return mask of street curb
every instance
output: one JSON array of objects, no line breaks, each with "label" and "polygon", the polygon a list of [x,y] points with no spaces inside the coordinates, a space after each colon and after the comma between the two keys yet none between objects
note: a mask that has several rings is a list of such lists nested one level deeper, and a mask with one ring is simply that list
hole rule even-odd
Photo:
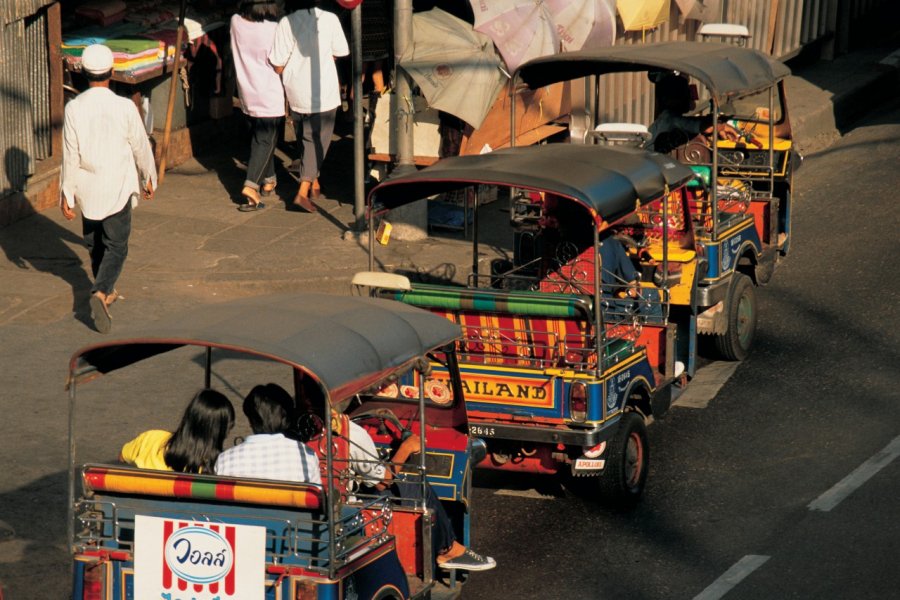
[{"label": "street curb", "polygon": [[[819,88],[814,84],[805,80],[802,72],[792,75],[789,81],[789,87],[794,87],[796,92],[803,87],[808,88],[800,95],[808,97],[818,95],[822,97],[813,104],[801,108],[798,114],[791,106],[794,138],[801,153],[808,156],[824,150],[841,137],[843,131],[856,120],[872,112],[872,108],[891,99],[900,87],[900,51],[895,51],[872,65],[871,72],[848,88],[831,94],[828,90]],[[790,107],[791,95],[789,90],[788,101]]]}]

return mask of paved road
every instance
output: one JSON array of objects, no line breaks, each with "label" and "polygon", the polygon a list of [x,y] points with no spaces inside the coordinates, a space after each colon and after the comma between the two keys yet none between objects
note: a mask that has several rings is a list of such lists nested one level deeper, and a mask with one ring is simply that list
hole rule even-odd
[{"label": "paved road", "polygon": [[653,461],[645,501],[631,514],[612,514],[576,497],[558,497],[550,481],[535,492],[532,480],[482,472],[476,477],[476,547],[498,559],[497,571],[475,576],[466,590],[466,598],[667,599],[676,598],[731,599],[832,598],[896,598],[900,584],[897,558],[900,550],[900,388],[896,379],[900,373],[900,283],[894,262],[900,251],[900,213],[895,206],[900,179],[900,105],[893,105],[853,130],[831,149],[808,157],[796,180],[795,249],[769,286],[761,291],[759,336],[752,356],[740,365],[706,408],[674,408],[666,419],[650,427]]}]

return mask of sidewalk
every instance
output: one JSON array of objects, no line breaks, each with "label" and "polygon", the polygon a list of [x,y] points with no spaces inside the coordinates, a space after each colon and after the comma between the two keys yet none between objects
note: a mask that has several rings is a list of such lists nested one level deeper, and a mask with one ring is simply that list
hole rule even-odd
[{"label": "sidewalk", "polygon": [[[146,321],[148,316],[189,305],[240,296],[291,290],[348,294],[353,273],[367,268],[366,238],[347,233],[353,220],[352,139],[346,137],[334,144],[322,174],[322,186],[327,198],[319,201],[319,214],[306,214],[285,209],[298,185],[283,167],[290,159],[279,151],[279,198],[269,199],[267,209],[252,214],[236,211],[243,171],[233,156],[243,156],[243,148],[224,148],[215,156],[201,157],[168,173],[154,200],[142,204],[135,213],[130,253],[118,288],[126,298],[113,307],[114,333],[122,333]],[[86,323],[89,263],[80,238],[80,219],[67,223],[57,210],[48,210],[0,230],[0,242],[8,259],[0,262],[0,325],[48,324],[75,316]],[[797,147],[807,155],[823,150],[840,136],[840,127],[867,111],[877,110],[878,103],[900,88],[896,55],[890,64],[880,64],[895,48],[885,46],[861,50],[835,60],[796,67],[786,86]],[[460,235],[436,235],[423,242],[407,243],[392,241],[388,255],[390,261],[414,270],[444,262],[448,269],[467,264],[472,245]]]}]

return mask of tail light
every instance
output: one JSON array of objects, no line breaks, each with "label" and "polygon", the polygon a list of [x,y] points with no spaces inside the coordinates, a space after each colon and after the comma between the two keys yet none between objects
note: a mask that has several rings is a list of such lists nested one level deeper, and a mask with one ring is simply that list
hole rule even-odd
[{"label": "tail light", "polygon": [[570,417],[573,421],[582,422],[586,421],[587,409],[587,386],[582,382],[573,382],[569,389],[569,407]]},{"label": "tail light", "polygon": [[105,600],[106,574],[106,567],[105,563],[85,564],[83,580],[83,589],[82,600]]}]

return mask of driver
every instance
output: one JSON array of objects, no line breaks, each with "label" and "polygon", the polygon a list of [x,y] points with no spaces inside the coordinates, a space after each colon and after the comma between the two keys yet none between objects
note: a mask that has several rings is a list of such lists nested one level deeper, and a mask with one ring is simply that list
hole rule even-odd
[{"label": "driver", "polygon": [[[657,101],[657,117],[648,129],[652,137],[647,144],[647,148],[663,153],[667,153],[686,143],[702,132],[706,135],[712,134],[712,115],[700,116],[685,116],[693,107],[693,100],[688,79],[676,72],[661,73],[653,72],[649,76],[655,83],[655,93]],[[718,123],[716,128],[720,138],[737,142],[741,137],[741,133],[728,123]]]},{"label": "driver", "polygon": [[[458,542],[450,519],[441,501],[427,482],[424,487],[419,483],[395,477],[399,472],[399,466],[407,462],[412,454],[419,451],[421,444],[419,436],[410,433],[400,444],[391,457],[388,466],[381,458],[373,439],[363,427],[349,419],[347,438],[349,445],[349,470],[360,479],[362,487],[361,492],[376,495],[390,495],[394,497],[416,501],[424,501],[425,506],[433,511],[435,521],[432,528],[432,548],[435,553],[435,561],[440,568],[473,571],[483,571],[493,569],[497,562],[491,557],[480,555]],[[300,424],[308,417],[324,413],[319,409],[324,401],[318,387],[304,378],[298,388],[294,429],[299,437],[307,437],[321,433],[321,422],[309,426]]]},{"label": "driver", "polygon": [[[389,466],[381,461],[374,441],[365,429],[349,420],[350,469],[361,478],[364,489],[368,487],[370,492],[378,494],[389,494],[399,498],[422,500],[423,486],[419,483],[396,478],[401,465],[407,462],[411,454],[418,452],[421,444],[419,436],[412,434],[405,438],[391,457]],[[480,555],[458,542],[451,522],[441,502],[430,485],[426,482],[424,500],[426,507],[432,510],[435,516],[432,545],[436,552],[436,562],[441,568],[474,571],[491,570],[497,565],[492,557]]]}]

